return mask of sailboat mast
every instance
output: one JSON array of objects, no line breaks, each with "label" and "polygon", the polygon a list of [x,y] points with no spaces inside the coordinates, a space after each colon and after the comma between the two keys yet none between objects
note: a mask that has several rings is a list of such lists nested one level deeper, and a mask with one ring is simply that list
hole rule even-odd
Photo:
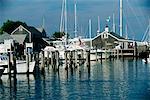
[{"label": "sailboat mast", "polygon": [[123,36],[123,0],[120,0],[120,36]]},{"label": "sailboat mast", "polygon": [[92,47],[92,37],[91,39],[92,32],[91,19],[89,19],[89,31],[90,43],[90,50]]},{"label": "sailboat mast", "polygon": [[116,30],[115,23],[115,14],[113,12],[113,32],[117,31]]},{"label": "sailboat mast", "polygon": [[45,24],[45,19],[43,15],[42,23],[42,27],[44,30]]},{"label": "sailboat mast", "polygon": [[149,38],[148,42],[150,42],[150,18],[149,20],[148,31],[148,40]]},{"label": "sailboat mast", "polygon": [[64,5],[65,3],[65,13],[64,11],[65,19],[65,46],[67,43],[67,0],[65,0]]},{"label": "sailboat mast", "polygon": [[128,39],[128,26],[126,24],[126,39]]},{"label": "sailboat mast", "polygon": [[60,30],[59,28],[60,32],[62,32],[64,31],[63,20],[64,22],[64,2],[65,4],[64,0],[63,0],[62,5],[61,17],[60,26]]},{"label": "sailboat mast", "polygon": [[75,37],[77,37],[77,4],[76,0],[74,0],[74,9],[75,21],[75,26],[74,24],[75,32]]},{"label": "sailboat mast", "polygon": [[97,36],[100,32],[100,19],[98,15],[98,22],[97,23],[98,25]]}]

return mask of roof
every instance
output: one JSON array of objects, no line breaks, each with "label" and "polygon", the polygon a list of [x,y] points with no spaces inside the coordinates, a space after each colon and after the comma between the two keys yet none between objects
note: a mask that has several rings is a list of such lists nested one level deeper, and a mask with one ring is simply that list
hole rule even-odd
[{"label": "roof", "polygon": [[35,28],[31,26],[27,27],[27,28],[32,34],[32,36],[36,37],[34,38],[41,37],[42,37],[42,33]]},{"label": "roof", "polygon": [[[44,36],[45,35],[43,35],[45,31],[43,30],[45,29],[39,29],[39,30],[34,27],[30,26],[25,26],[25,27],[21,25],[19,27],[14,30],[11,34],[13,34],[14,36],[14,32],[16,36],[17,33],[18,35],[22,34],[26,34],[23,32],[17,32],[18,29],[21,28],[25,30],[26,32],[30,34],[31,33],[33,38],[40,38]],[[46,34],[46,33],[45,32],[45,34]]]},{"label": "roof", "polygon": [[113,32],[108,32],[119,39],[126,39],[117,34]]},{"label": "roof", "polygon": [[[116,33],[112,32],[107,32],[109,35],[117,39],[126,39],[122,37]],[[104,31],[101,33],[100,33],[91,40],[93,40],[97,38],[106,32]]]},{"label": "roof", "polygon": [[43,27],[39,27],[41,28],[36,28],[39,32],[43,33],[45,31]]},{"label": "roof", "polygon": [[4,40],[14,39],[13,38],[12,36],[11,38],[11,35],[5,32],[4,31],[2,35],[0,35],[0,43],[4,42]]}]

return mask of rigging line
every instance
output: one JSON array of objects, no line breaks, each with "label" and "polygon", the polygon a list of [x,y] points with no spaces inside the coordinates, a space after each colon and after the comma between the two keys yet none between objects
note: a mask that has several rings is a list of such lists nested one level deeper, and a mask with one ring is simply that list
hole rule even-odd
[{"label": "rigging line", "polygon": [[140,15],[143,15],[142,18],[143,16],[143,23],[141,20],[142,24],[143,26],[145,21],[146,23],[148,18],[145,16],[144,15],[143,11],[142,13],[142,8],[141,10],[140,8],[138,12],[142,14]]},{"label": "rigging line", "polygon": [[148,26],[142,38],[142,41],[144,41],[147,35],[148,29],[149,28]]},{"label": "rigging line", "polygon": [[128,25],[128,31],[129,29],[132,33],[132,34],[136,35],[134,34],[135,32],[132,27],[133,26],[130,26],[129,22],[126,15],[126,12],[124,12],[124,16],[126,20],[126,24]]},{"label": "rigging line", "polygon": [[89,32],[88,34],[89,30],[88,32],[89,28],[89,25],[87,24],[85,29],[84,27],[85,31],[85,37],[88,38],[89,38]]},{"label": "rigging line", "polygon": [[142,30],[142,26],[140,25],[142,25],[137,17],[136,13],[135,13],[133,8],[131,6],[128,0],[126,0],[129,7],[133,13],[136,19],[138,24],[139,24],[139,25]]},{"label": "rigging line", "polygon": [[142,41],[146,40],[145,37],[150,33],[148,33],[150,30],[150,24],[148,24],[148,26],[143,36]]},{"label": "rigging line", "polygon": [[113,12],[116,16],[118,12],[118,2],[116,5],[115,1],[116,3],[116,0],[114,0],[114,6],[113,4],[114,8],[114,12]]}]

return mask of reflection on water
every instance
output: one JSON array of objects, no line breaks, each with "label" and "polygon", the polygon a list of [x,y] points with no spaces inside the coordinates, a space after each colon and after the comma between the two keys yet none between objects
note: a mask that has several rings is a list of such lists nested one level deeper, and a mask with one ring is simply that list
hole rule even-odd
[{"label": "reflection on water", "polygon": [[108,100],[115,99],[122,100],[126,99],[135,100],[141,100],[150,99],[150,65],[148,64],[144,64],[141,60],[131,59],[115,59],[117,60],[107,61],[103,61],[102,64],[97,62],[92,62],[90,73],[88,73],[88,68],[85,66],[80,66],[80,68],[74,69],[72,72],[70,69],[67,71],[62,68],[60,68],[59,72],[54,72],[50,67],[49,72],[47,69],[45,75],[46,76],[38,75],[34,75],[36,76],[31,75],[30,74],[28,78],[26,75],[17,75],[16,79],[9,80],[6,76],[2,76],[2,80],[0,80],[0,100],[19,99],[45,99],[64,100],[69,99],[73,100],[82,99],[89,99],[87,100],[96,99]]}]

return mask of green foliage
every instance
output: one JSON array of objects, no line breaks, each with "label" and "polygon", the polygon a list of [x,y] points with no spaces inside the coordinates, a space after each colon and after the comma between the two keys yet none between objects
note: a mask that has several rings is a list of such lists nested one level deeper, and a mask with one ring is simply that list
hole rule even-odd
[{"label": "green foliage", "polygon": [[53,35],[54,38],[61,38],[66,34],[63,32],[55,32]]},{"label": "green foliage", "polygon": [[0,29],[0,34],[4,33],[3,32],[3,31],[9,33],[7,34],[11,34],[11,32],[15,30],[15,29],[21,25],[25,27],[27,26],[27,24],[23,22],[19,21],[14,21],[8,20],[4,23],[3,24],[3,25]]},{"label": "green foliage", "polygon": [[[64,35],[65,37],[65,32],[56,32],[53,34],[53,38],[58,39],[63,37]],[[67,32],[67,38],[69,38],[69,34]]]}]

